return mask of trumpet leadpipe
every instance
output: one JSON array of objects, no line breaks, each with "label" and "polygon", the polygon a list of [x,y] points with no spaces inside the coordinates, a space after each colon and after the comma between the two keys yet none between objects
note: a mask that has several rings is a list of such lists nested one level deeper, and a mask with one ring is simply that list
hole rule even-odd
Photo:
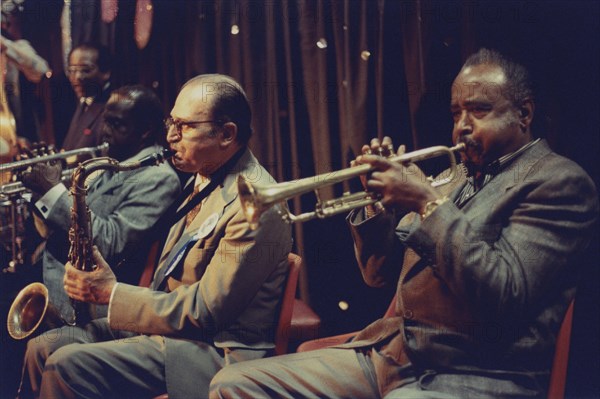
[{"label": "trumpet leadpipe", "polygon": [[31,158],[13,162],[1,166],[1,170],[4,172],[23,169],[41,162],[45,162],[62,159],[66,159],[72,156],[76,156],[86,154],[96,155],[105,153],[109,147],[109,143],[103,143],[96,147],[88,147],[72,150]]}]

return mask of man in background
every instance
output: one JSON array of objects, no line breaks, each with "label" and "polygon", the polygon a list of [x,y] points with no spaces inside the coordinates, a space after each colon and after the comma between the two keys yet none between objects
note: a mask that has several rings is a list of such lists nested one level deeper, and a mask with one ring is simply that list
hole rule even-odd
[{"label": "man in background", "polygon": [[67,73],[72,88],[78,100],[78,105],[73,116],[68,130],[64,139],[59,135],[63,132],[55,132],[57,147],[63,150],[69,150],[87,147],[93,147],[99,145],[101,140],[100,134],[102,120],[101,116],[111,91],[110,79],[111,73],[111,56],[109,50],[104,46],[91,43],[83,43],[74,48],[69,55]]}]

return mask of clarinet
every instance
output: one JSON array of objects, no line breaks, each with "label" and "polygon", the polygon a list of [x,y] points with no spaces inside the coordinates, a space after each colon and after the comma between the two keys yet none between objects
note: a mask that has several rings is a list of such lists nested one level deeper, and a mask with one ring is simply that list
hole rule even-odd
[{"label": "clarinet", "polygon": [[[76,269],[84,271],[91,271],[95,269],[92,252],[93,239],[91,217],[91,212],[86,203],[87,187],[84,183],[90,174],[99,170],[110,170],[114,172],[128,171],[151,165],[158,165],[170,157],[173,153],[168,149],[163,149],[159,152],[149,155],[139,160],[125,163],[120,163],[114,159],[107,157],[94,158],[83,162],[77,167],[73,173],[70,193],[73,198],[73,204],[71,210],[71,226],[69,230],[69,237],[70,247],[68,255],[68,260]],[[75,311],[75,318],[73,325],[83,326],[92,320],[88,304],[73,300],[72,304]]]}]

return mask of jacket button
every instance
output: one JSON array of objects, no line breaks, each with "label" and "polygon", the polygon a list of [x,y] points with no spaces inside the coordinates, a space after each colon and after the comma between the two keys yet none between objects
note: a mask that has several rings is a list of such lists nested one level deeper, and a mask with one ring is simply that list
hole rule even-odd
[{"label": "jacket button", "polygon": [[414,315],[412,310],[405,310],[403,314],[403,317],[406,319],[412,319]]}]

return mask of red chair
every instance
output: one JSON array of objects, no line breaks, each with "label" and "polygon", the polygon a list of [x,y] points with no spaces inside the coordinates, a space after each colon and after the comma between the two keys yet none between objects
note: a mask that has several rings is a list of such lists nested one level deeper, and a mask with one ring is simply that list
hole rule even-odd
[{"label": "red chair", "polygon": [[280,313],[275,338],[275,355],[286,354],[289,342],[291,330],[291,326],[298,279],[302,261],[301,257],[295,254],[291,253],[288,256],[289,268],[289,272],[284,290],[280,309]]},{"label": "red chair", "polygon": [[160,255],[159,249],[160,241],[156,240],[150,246],[145,265],[139,280],[138,286],[143,287],[149,287],[151,283],[154,273],[155,269],[155,265]]},{"label": "red chair", "polygon": [[303,342],[316,339],[320,333],[321,319],[312,309],[312,308],[300,299],[296,298],[294,300],[292,317],[290,329],[290,349],[288,350],[294,351],[297,346]]},{"label": "red chair", "polygon": [[574,301],[571,301],[561,325],[557,338],[554,358],[552,367],[548,392],[548,399],[560,399],[564,398],[566,384],[569,353],[573,314],[574,308]]},{"label": "red chair", "polygon": [[[557,338],[554,358],[552,367],[548,392],[547,399],[560,399],[564,398],[566,384],[568,360],[569,353],[574,301],[571,301],[561,325]],[[345,334],[313,340],[305,342],[298,347],[297,352],[303,352],[320,349],[345,343],[357,334],[357,332],[354,332]],[[395,314],[396,295],[394,297],[384,316],[389,317]]]}]

